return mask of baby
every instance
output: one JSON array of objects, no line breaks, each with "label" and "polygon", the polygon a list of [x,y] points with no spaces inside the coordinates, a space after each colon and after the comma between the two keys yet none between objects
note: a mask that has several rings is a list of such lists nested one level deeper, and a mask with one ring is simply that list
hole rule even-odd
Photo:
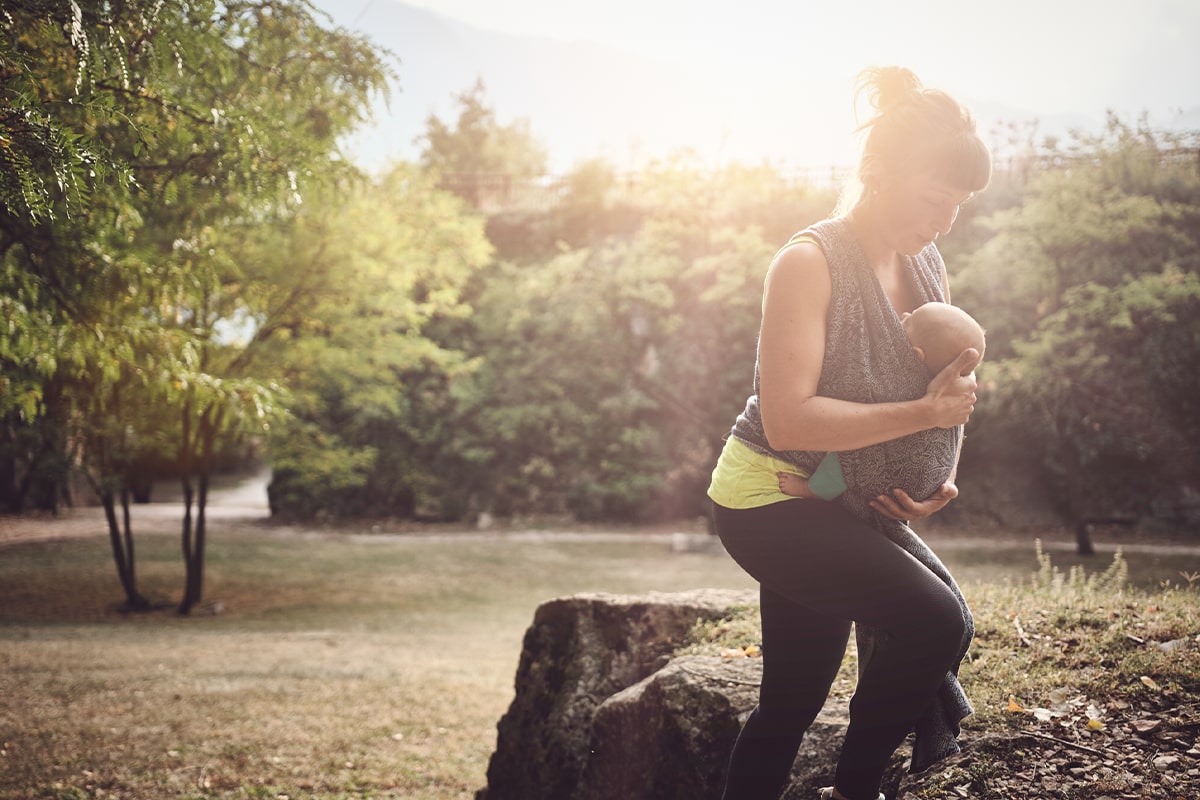
[{"label": "baby", "polygon": [[[968,348],[977,349],[982,360],[985,348],[985,331],[971,316],[957,307],[942,302],[929,302],[902,316],[901,322],[917,356],[931,377],[937,374]],[[829,451],[808,479],[796,473],[783,472],[777,473],[780,491],[790,496],[831,500],[845,492],[847,487],[838,453]]]}]

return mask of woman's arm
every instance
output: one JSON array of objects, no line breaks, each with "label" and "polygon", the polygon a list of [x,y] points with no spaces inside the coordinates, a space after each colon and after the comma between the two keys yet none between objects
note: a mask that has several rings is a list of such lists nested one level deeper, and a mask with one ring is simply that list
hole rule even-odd
[{"label": "woman's arm", "polygon": [[933,379],[924,398],[905,402],[864,404],[817,396],[817,389],[824,357],[826,325],[831,295],[831,283],[826,259],[818,245],[802,242],[782,251],[769,268],[764,287],[763,316],[759,342],[760,404],[764,429],[769,445],[776,450],[842,451],[873,445],[933,427],[949,427],[964,423],[974,408],[974,377],[960,375],[979,355],[970,349]]}]

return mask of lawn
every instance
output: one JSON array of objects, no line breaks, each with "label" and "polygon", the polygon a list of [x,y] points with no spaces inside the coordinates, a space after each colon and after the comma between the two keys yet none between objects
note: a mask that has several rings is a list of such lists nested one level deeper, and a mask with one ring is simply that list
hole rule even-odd
[{"label": "lawn", "polygon": [[[299,534],[243,527],[211,537],[206,595],[220,611],[180,620],[170,611],[128,617],[112,609],[120,594],[104,537],[9,545],[0,551],[0,799],[108,797],[126,798],[259,797],[338,797],[471,798],[483,784],[498,720],[510,702],[523,633],[539,603],[554,596],[586,591],[629,592],[682,590],[707,586],[747,587],[751,585],[725,556],[670,552],[666,540],[632,535],[616,542],[463,536],[407,539]],[[165,600],[178,596],[183,578],[176,540],[165,534],[139,537],[139,582],[146,594]]]},{"label": "lawn", "polygon": [[[524,631],[539,603],[554,596],[591,591],[633,593],[714,587],[749,588],[753,585],[721,551],[671,552],[669,537],[636,534],[379,536],[307,531],[243,524],[213,523],[204,606],[198,615],[181,620],[170,610],[128,617],[114,609],[120,595],[105,538],[97,536],[0,546],[0,799],[163,798],[412,798],[416,800],[466,800],[484,785],[497,722],[509,704]],[[990,609],[977,656],[1000,665],[1012,625],[1004,614],[1021,611],[1035,647],[1048,647],[1061,615],[1040,616],[1021,587],[1039,567],[1031,546],[999,567],[977,560],[977,549],[955,545],[944,552],[974,602]],[[165,525],[138,538],[139,582],[145,594],[168,603],[180,593],[183,577],[177,541]],[[1200,563],[1146,556],[1142,583],[1175,580],[1173,594],[1193,604],[1197,594],[1176,574]],[[1038,687],[1013,673],[1011,689],[1032,706]],[[1173,632],[1188,637],[1193,619],[1172,617]],[[1007,687],[982,690],[990,705]]]}]

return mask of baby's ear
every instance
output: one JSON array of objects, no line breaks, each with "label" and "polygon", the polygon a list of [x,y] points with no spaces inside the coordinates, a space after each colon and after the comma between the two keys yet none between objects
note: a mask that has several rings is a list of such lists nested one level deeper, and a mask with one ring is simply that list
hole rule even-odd
[{"label": "baby's ear", "polygon": [[912,312],[903,312],[900,316],[901,323],[904,323],[908,318],[912,316]]},{"label": "baby's ear", "polygon": [[925,352],[923,348],[917,346],[913,346],[913,350],[916,354],[921,363],[924,364],[926,360],[926,356]]}]

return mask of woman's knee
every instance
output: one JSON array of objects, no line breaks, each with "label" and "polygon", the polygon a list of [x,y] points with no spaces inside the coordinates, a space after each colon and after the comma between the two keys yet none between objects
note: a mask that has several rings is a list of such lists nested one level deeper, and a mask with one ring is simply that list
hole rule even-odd
[{"label": "woman's knee", "polygon": [[932,615],[929,630],[929,635],[936,643],[936,647],[940,650],[944,650],[947,658],[952,660],[959,652],[967,629],[967,624],[961,604],[951,594],[950,598],[953,602],[939,604],[937,613]]},{"label": "woman's knee", "polygon": [[967,629],[966,611],[955,595],[944,585],[942,589],[932,592],[920,603],[915,606],[902,627],[892,633],[900,638],[921,642],[928,646],[956,653],[960,646]]}]

